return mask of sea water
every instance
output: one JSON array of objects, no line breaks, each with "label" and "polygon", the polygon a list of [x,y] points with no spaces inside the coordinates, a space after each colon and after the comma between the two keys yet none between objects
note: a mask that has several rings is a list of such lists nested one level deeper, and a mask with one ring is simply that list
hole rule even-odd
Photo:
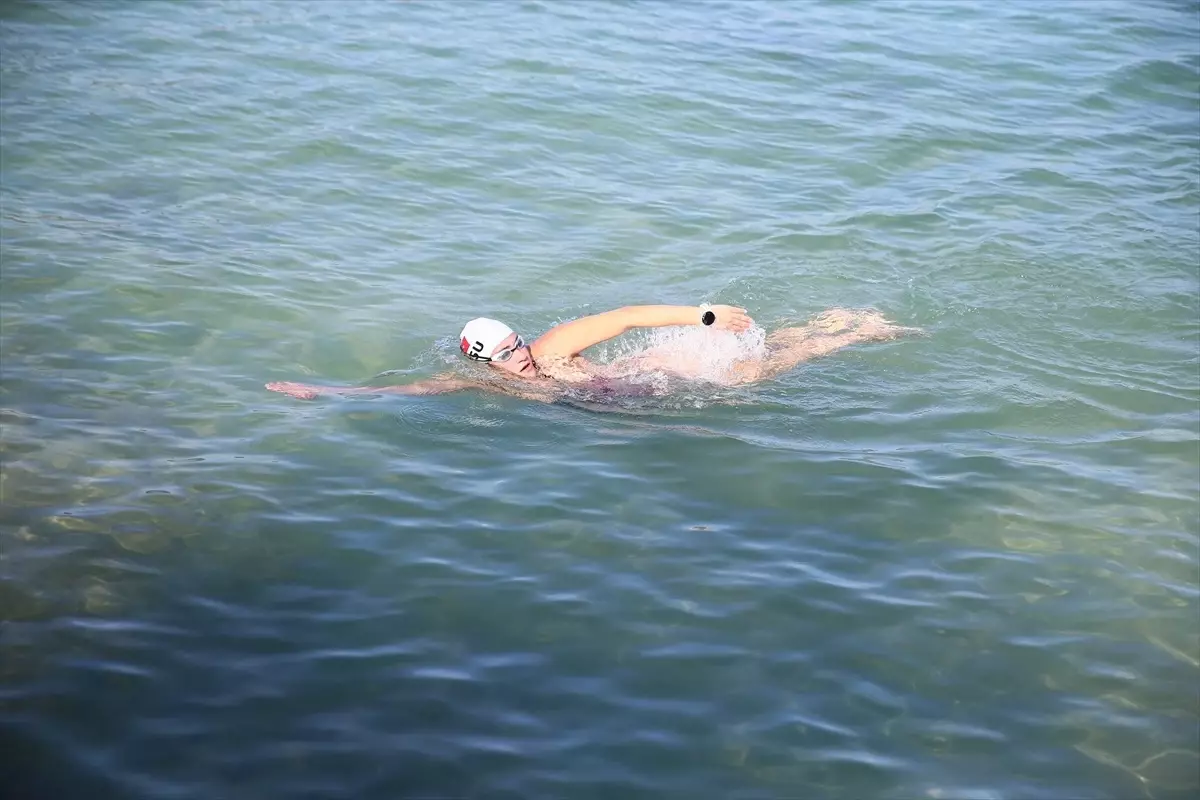
[{"label": "sea water", "polygon": [[[11,797],[294,798],[1191,798],[1200,790],[1200,555],[1200,6],[1190,0],[1058,3],[738,1],[722,3],[12,2],[0,9],[0,786]],[[627,404],[539,403],[483,393],[299,401],[263,390],[274,379],[347,386],[419,380],[462,364],[453,337],[475,315],[502,318],[529,339],[561,321],[633,303],[745,306],[764,331],[802,322],[828,307],[872,307],[924,335],[851,347],[752,388],[693,387]],[[701,330],[629,334],[597,358],[645,346],[720,347]]]}]

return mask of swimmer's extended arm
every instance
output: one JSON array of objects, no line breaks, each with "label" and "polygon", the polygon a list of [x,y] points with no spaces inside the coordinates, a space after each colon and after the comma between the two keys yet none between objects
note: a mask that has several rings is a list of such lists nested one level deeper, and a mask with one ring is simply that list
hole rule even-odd
[{"label": "swimmer's extended arm", "polygon": [[428,380],[411,384],[382,387],[327,387],[288,382],[274,382],[266,384],[265,388],[300,399],[314,399],[322,395],[363,395],[380,394],[431,395],[470,389],[478,389],[506,394],[528,400],[551,403],[557,399],[557,393],[542,388],[534,387],[512,386],[465,380],[448,377]]},{"label": "swimmer's extended arm", "polygon": [[451,377],[437,377],[432,379],[411,384],[380,387],[326,387],[290,382],[274,382],[266,384],[265,388],[300,399],[313,399],[323,394],[351,395],[360,394],[376,394],[389,393],[411,395],[427,395],[444,393],[482,387],[479,383]]},{"label": "swimmer's extended arm", "polygon": [[[535,358],[557,357],[571,357],[592,346],[616,337],[634,328],[694,325],[701,325],[701,308],[694,306],[647,305],[643,306],[629,306],[567,322],[553,328],[533,343],[531,348]],[[710,307],[716,317],[713,328],[741,332],[749,328],[752,322],[745,309],[729,306],[718,305]]]}]

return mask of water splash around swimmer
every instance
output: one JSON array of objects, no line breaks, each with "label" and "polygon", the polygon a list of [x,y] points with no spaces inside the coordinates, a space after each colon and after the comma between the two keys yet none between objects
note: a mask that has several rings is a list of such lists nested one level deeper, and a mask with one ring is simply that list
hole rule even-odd
[{"label": "water splash around swimmer", "polygon": [[766,330],[755,324],[742,333],[707,329],[682,327],[652,329],[641,343],[627,342],[609,354],[609,367],[613,374],[628,378],[654,373],[687,376],[690,380],[720,384],[730,384],[733,367],[740,362],[763,359],[767,354]]}]

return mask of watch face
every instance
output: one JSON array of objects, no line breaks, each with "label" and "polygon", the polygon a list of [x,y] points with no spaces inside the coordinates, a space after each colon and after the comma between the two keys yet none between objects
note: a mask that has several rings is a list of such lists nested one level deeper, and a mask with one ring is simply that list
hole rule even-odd
[{"label": "watch face", "polygon": [[705,311],[702,317],[702,321],[704,325],[712,325],[715,321],[715,314],[711,311]]}]

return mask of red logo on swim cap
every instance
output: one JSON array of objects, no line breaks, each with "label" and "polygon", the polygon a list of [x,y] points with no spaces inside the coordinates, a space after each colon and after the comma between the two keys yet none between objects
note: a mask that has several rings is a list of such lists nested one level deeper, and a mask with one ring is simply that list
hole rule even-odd
[{"label": "red logo on swim cap", "polygon": [[461,338],[460,347],[461,351],[465,354],[469,354],[470,348],[470,343],[467,338]]}]

